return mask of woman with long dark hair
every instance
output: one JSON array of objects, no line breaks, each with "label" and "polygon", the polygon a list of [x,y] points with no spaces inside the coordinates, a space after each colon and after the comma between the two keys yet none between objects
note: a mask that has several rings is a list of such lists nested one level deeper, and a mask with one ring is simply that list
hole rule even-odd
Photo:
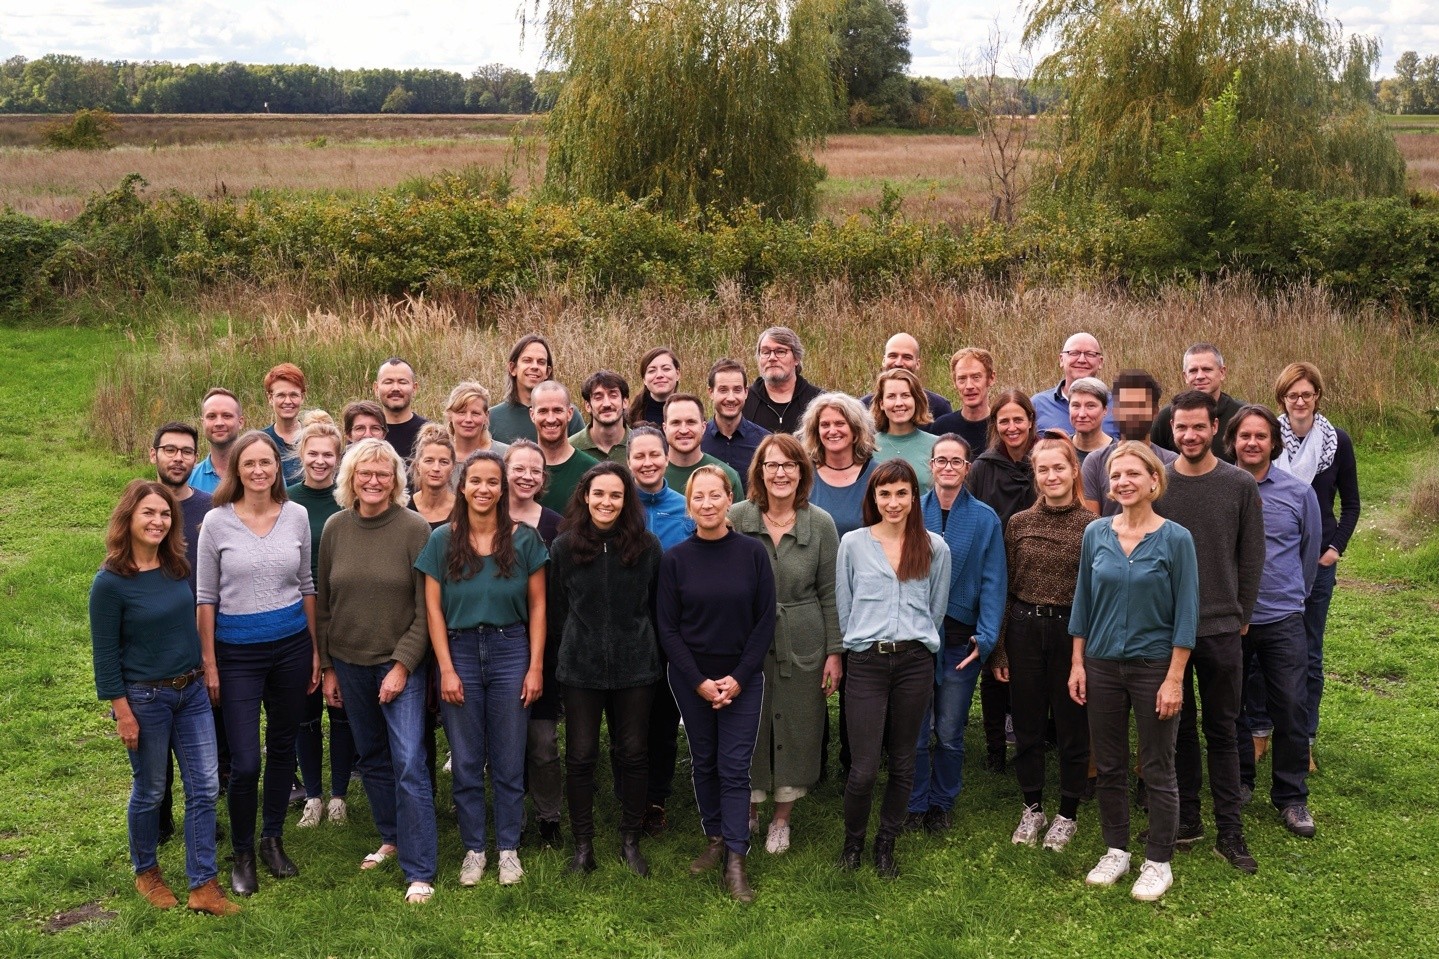
[{"label": "woman with long dark hair", "polygon": [[639,848],[648,784],[647,743],[651,704],[661,672],[652,612],[661,552],[659,540],[645,528],[645,515],[633,480],[625,466],[604,461],[585,472],[569,504],[563,531],[552,546],[548,606],[552,642],[558,646],[557,677],[563,690],[566,719],[566,786],[574,844],[570,871],[587,872],[595,870],[593,799],[601,717],[607,715],[619,774],[616,783],[621,805],[620,858],[639,876],[647,876],[650,869]]},{"label": "woman with long dark hair", "polygon": [[904,460],[891,460],[876,466],[867,483],[864,504],[865,526],[842,538],[837,558],[836,601],[846,651],[846,719],[852,762],[844,793],[845,840],[839,865],[847,871],[859,868],[883,748],[889,753],[888,779],[873,849],[876,870],[887,879],[898,875],[893,843],[903,825],[914,778],[916,746],[923,718],[932,700],[936,654],[943,642],[943,622],[949,594],[950,551],[942,538],[924,528],[917,474]]},{"label": "woman with long dark hair", "polygon": [[677,390],[680,377],[680,362],[674,350],[667,346],[658,346],[646,351],[639,362],[639,370],[642,386],[631,401],[628,411],[628,419],[631,424],[646,422],[661,428],[664,422],[664,401]]},{"label": "woman with long dark hair", "polygon": [[486,866],[485,769],[492,777],[500,884],[520,883],[524,874],[517,852],[523,820],[525,746],[529,708],[542,692],[546,618],[545,567],[549,556],[535,529],[510,519],[508,485],[502,457],[483,450],[468,456],[450,523],[433,531],[414,567],[425,574],[426,619],[440,674],[442,709],[452,751],[453,795],[466,852],[459,877],[461,886],[476,886]]},{"label": "woman with long dark hair", "polygon": [[215,807],[218,794],[218,756],[213,719],[203,680],[203,672],[179,506],[165,485],[136,479],[127,486],[109,520],[106,536],[106,560],[93,581],[89,601],[94,673],[98,698],[110,701],[119,736],[128,753],[133,779],[127,814],[130,852],[137,890],[155,908],[168,909],[179,903],[162,876],[157,857],[161,807],[172,750],[178,761],[185,792],[184,837],[189,909],[224,916],[240,911],[216,882]]}]

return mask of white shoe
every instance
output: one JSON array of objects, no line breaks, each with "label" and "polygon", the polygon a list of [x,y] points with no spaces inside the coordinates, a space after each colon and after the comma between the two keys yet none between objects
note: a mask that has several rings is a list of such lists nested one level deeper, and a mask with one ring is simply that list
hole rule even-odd
[{"label": "white shoe", "polygon": [[1032,846],[1037,845],[1042,832],[1048,824],[1048,819],[1038,806],[1026,806],[1020,822],[1012,835],[1011,843]]},{"label": "white shoe", "polygon": [[326,811],[326,818],[333,824],[342,825],[347,823],[347,812],[346,799],[339,797],[332,797],[329,801]]},{"label": "white shoe", "polygon": [[1129,852],[1111,847],[1087,875],[1085,881],[1087,885],[1098,886],[1110,886],[1129,871],[1131,859]]},{"label": "white shoe", "polygon": [[765,848],[768,853],[778,855],[787,851],[790,846],[790,828],[787,822],[772,820],[769,826]]},{"label": "white shoe", "polygon": [[298,828],[313,828],[320,825],[323,808],[323,801],[319,797],[307,799],[304,804],[302,814],[297,824]]},{"label": "white shoe", "polygon": [[478,884],[486,867],[486,855],[484,851],[468,850],[465,855],[460,872],[459,882],[461,886],[472,887]]},{"label": "white shoe", "polygon": [[448,774],[452,772],[452,753],[447,753],[447,757],[443,766],[442,771]]},{"label": "white shoe", "polygon": [[1171,887],[1173,880],[1170,863],[1160,863],[1147,860],[1142,864],[1139,877],[1132,888],[1131,895],[1136,900],[1150,902],[1158,900]]},{"label": "white shoe", "polygon": [[1077,831],[1077,824],[1076,820],[1057,815],[1045,836],[1043,842],[1043,849],[1059,852],[1064,850]]},{"label": "white shoe", "polygon": [[504,885],[514,885],[522,881],[524,873],[516,850],[499,850],[499,884]]}]

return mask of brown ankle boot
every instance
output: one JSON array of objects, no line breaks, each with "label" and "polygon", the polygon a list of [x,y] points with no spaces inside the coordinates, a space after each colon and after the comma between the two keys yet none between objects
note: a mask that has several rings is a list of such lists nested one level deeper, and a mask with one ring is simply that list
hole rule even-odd
[{"label": "brown ankle boot", "polygon": [[228,916],[241,912],[241,906],[227,899],[224,891],[214,878],[189,892],[188,908],[193,911],[219,916]]},{"label": "brown ankle boot", "polygon": [[708,844],[704,851],[690,863],[690,874],[696,876],[720,866],[724,848],[722,837],[716,836],[707,837]]},{"label": "brown ankle boot", "polygon": [[728,851],[724,871],[724,885],[729,895],[736,900],[743,903],[750,903],[755,899],[755,893],[749,883],[745,869],[747,856]]},{"label": "brown ankle boot", "polygon": [[157,909],[168,909],[177,905],[178,900],[163,878],[160,868],[156,866],[144,872],[137,874],[135,880],[135,887],[146,900]]}]

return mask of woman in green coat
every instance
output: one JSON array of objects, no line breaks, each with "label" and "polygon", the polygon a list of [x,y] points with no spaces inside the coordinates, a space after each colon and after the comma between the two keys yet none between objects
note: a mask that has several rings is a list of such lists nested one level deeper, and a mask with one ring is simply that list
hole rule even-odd
[{"label": "woman in green coat", "polygon": [[752,768],[751,831],[758,828],[758,807],[773,794],[775,809],[765,847],[772,854],[784,853],[790,845],[790,816],[794,803],[819,780],[821,749],[826,723],[826,697],[833,694],[841,681],[841,638],[835,600],[835,577],[838,536],[833,519],[823,510],[807,503],[813,480],[813,465],[798,441],[786,433],[766,435],[752,460],[748,480],[748,499],[730,508],[730,521],[737,532],[758,539],[766,548],[774,568],[777,603],[776,639],[764,661],[764,703]]}]

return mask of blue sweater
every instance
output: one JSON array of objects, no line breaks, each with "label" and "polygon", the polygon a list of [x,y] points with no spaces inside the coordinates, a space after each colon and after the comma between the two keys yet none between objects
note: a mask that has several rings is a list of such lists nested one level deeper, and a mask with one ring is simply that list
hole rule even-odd
[{"label": "blue sweater", "polygon": [[693,534],[695,526],[687,511],[687,506],[683,495],[674,490],[665,483],[658,492],[652,493],[639,489],[639,498],[645,510],[647,529],[659,539],[663,549],[668,550]]},{"label": "blue sweater", "polygon": [[965,624],[976,626],[976,637],[982,661],[987,659],[997,644],[1008,591],[1007,565],[1002,526],[995,511],[962,488],[952,505],[945,523],[936,490],[921,498],[921,508],[926,529],[941,535],[950,550],[951,561],[947,615]]}]

